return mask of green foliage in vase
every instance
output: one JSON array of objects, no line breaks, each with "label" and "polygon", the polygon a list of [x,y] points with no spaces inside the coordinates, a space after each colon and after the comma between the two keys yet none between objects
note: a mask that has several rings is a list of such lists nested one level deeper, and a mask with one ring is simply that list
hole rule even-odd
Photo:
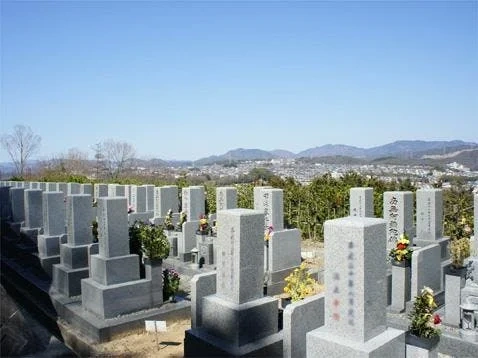
[{"label": "green foliage in vase", "polygon": [[170,245],[163,231],[163,227],[148,224],[138,221],[137,221],[129,228],[130,244],[135,250],[139,250],[143,256],[152,260],[159,259],[166,259],[169,255]]},{"label": "green foliage in vase", "polygon": [[431,338],[440,335],[441,331],[436,326],[441,323],[441,319],[438,314],[433,315],[434,310],[437,308],[434,298],[433,290],[425,286],[421,291],[420,295],[416,296],[415,299],[413,308],[409,315],[410,321],[409,329],[410,333],[418,337]]}]

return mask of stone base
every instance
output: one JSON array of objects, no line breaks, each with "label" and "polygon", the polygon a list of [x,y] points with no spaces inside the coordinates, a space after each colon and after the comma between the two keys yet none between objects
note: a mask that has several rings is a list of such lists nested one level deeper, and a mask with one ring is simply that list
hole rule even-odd
[{"label": "stone base", "polygon": [[81,281],[82,303],[83,308],[97,316],[104,319],[116,317],[116,316],[150,308],[152,307],[152,294],[151,281],[143,279],[130,282],[111,285],[106,286],[99,283],[90,278]]},{"label": "stone base", "polygon": [[60,256],[58,255],[56,256],[39,257],[41,265],[43,269],[48,275],[50,277],[54,276],[53,275],[53,265],[61,263],[60,262]]},{"label": "stone base", "polygon": [[347,357],[374,357],[378,358],[389,357],[405,357],[405,332],[392,328],[387,328],[384,332],[369,340],[363,343],[348,339],[344,336],[339,336],[328,332],[326,327],[322,327],[307,333],[307,342],[306,346],[308,358],[315,357],[340,358]]},{"label": "stone base", "polygon": [[53,265],[52,278],[52,284],[56,291],[68,297],[77,296],[81,294],[81,280],[89,277],[89,267],[72,269],[65,266],[61,264],[56,264],[58,265]]},{"label": "stone base", "polygon": [[110,285],[139,280],[140,279],[139,264],[139,256],[134,254],[127,255],[108,258],[103,257],[97,254],[90,257],[91,271],[92,273],[91,278],[95,281],[103,285]]},{"label": "stone base", "polygon": [[60,255],[60,244],[65,244],[67,241],[67,234],[62,234],[64,235],[53,236],[39,235],[37,241],[38,247],[38,251],[40,255],[46,257],[51,256],[55,256]]},{"label": "stone base", "polygon": [[[67,267],[71,267],[72,269],[76,269],[88,267],[89,263],[89,258],[88,260],[90,244],[84,245],[79,245],[61,244],[60,247],[61,264]],[[97,244],[91,244],[92,245],[99,245]]]},{"label": "stone base", "polygon": [[237,347],[247,344],[276,333],[278,329],[278,300],[270,297],[265,297],[242,304],[237,304],[227,301],[216,295],[203,297],[202,306],[202,328],[209,334],[224,340]]},{"label": "stone base", "polygon": [[424,348],[413,346],[415,345],[406,344],[406,357],[421,358],[437,358],[438,356],[438,352],[436,348],[436,346],[434,349],[428,350]]},{"label": "stone base", "polygon": [[283,349],[282,332],[277,333],[250,343],[242,346],[235,346],[226,341],[210,335],[200,328],[187,330],[185,333],[184,346],[184,357],[282,357],[283,353]]}]

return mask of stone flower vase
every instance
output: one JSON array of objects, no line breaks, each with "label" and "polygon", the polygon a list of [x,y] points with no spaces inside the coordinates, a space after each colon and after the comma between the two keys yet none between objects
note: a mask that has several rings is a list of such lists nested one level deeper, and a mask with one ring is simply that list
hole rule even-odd
[{"label": "stone flower vase", "polygon": [[145,277],[147,280],[151,280],[151,298],[153,306],[163,304],[163,290],[162,267],[162,259],[151,259],[144,257],[143,259],[145,267]]},{"label": "stone flower vase", "polygon": [[401,261],[395,260],[393,260],[392,263],[393,266],[402,267],[411,267],[411,260],[410,260],[405,259]]},{"label": "stone flower vase", "polygon": [[429,338],[425,337],[421,337],[414,335],[408,331],[409,332],[406,332],[405,340],[407,345],[411,345],[415,347],[421,348],[427,350],[431,350],[437,346],[440,339],[440,336],[436,336]]},{"label": "stone flower vase", "polygon": [[460,309],[461,299],[461,291],[465,286],[466,281],[466,277],[467,267],[462,267],[456,268],[451,265],[446,272],[445,277],[445,313],[443,319],[444,323],[451,326],[456,327],[460,327],[461,315]]}]

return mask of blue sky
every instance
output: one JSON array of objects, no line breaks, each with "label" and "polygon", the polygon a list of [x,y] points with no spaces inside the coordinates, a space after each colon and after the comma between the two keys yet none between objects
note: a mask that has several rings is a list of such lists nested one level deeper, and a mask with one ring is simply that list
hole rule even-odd
[{"label": "blue sky", "polygon": [[[330,143],[369,147],[406,139],[478,141],[478,6],[476,1],[398,1],[329,1],[252,1],[244,2],[222,1],[151,1],[147,2],[103,1],[23,2],[2,0],[1,6],[1,85],[0,134],[10,133],[15,124],[29,125],[43,139],[38,157],[46,159],[75,147],[92,155],[94,144],[110,138],[131,143],[141,158],[155,157],[166,159],[195,159],[237,148],[286,149],[295,152]],[[5,151],[0,150],[0,162],[10,159]]]}]

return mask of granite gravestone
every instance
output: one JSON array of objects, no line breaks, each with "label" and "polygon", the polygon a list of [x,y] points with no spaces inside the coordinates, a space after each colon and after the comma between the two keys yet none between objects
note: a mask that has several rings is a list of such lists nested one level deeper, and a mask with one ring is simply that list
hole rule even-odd
[{"label": "granite gravestone", "polygon": [[200,325],[186,332],[185,345],[185,356],[230,356],[262,355],[269,356],[282,356],[282,338],[278,332],[277,316],[278,304],[277,299],[263,296],[263,232],[264,214],[259,211],[244,209],[233,209],[218,212],[218,223],[217,250],[218,256],[216,276],[216,293],[202,298],[202,314],[200,318]]},{"label": "granite gravestone", "polygon": [[91,256],[91,277],[81,281],[82,293],[82,305],[84,309],[104,319],[152,307],[162,303],[162,285],[161,276],[152,278],[150,270],[146,269],[146,279],[140,279],[139,270],[139,255],[130,254],[128,233],[127,198],[113,197],[115,198],[98,198],[98,217],[99,253]]},{"label": "granite gravestone", "polygon": [[38,236],[38,251],[41,265],[50,277],[52,276],[52,265],[60,263],[60,244],[64,244],[67,240],[67,236],[65,232],[65,213],[64,196],[62,192],[59,191],[55,192],[43,192],[42,196],[43,200],[43,234]]},{"label": "granite gravestone", "polygon": [[174,213],[178,213],[179,207],[178,186],[163,186],[154,188],[154,217],[165,217],[170,209]]},{"label": "granite gravestone", "polygon": [[216,190],[216,211],[224,210],[233,209],[237,208],[237,189],[234,187],[217,187]]},{"label": "granite gravestone", "polygon": [[262,189],[260,189],[261,190],[254,188],[254,209],[260,211],[264,213],[264,231],[270,226],[272,226],[274,231],[278,231],[283,230],[284,226],[283,223],[284,219],[283,210],[283,189],[276,189],[265,187],[258,187]]},{"label": "granite gravestone", "polygon": [[205,195],[204,186],[190,186],[182,189],[182,210],[186,213],[187,217],[187,221],[194,221],[199,220],[201,215],[205,214]]},{"label": "granite gravestone", "polygon": [[387,253],[396,246],[396,243],[405,232],[410,240],[410,246],[413,246],[414,229],[413,226],[413,193],[409,191],[398,191],[394,192],[384,192],[383,197],[383,214],[384,218],[387,222]]},{"label": "granite gravestone", "polygon": [[363,187],[350,188],[350,206],[349,213],[350,216],[367,217],[374,217],[373,188]]},{"label": "granite gravestone", "polygon": [[325,272],[325,325],[307,334],[307,357],[405,357],[405,335],[403,331],[387,327],[386,316],[386,261],[385,257],[386,247],[386,222],[382,219],[349,216],[345,218],[326,221],[324,226],[325,248],[324,262]]},{"label": "granite gravestone", "polygon": [[92,223],[93,209],[91,196],[85,194],[67,195],[66,207],[67,207],[66,217],[67,225],[67,243],[60,245],[60,264],[53,265],[53,286],[57,292],[68,297],[77,296],[81,293],[81,280],[89,276],[88,258],[91,246],[97,247],[97,244],[93,244]]}]

